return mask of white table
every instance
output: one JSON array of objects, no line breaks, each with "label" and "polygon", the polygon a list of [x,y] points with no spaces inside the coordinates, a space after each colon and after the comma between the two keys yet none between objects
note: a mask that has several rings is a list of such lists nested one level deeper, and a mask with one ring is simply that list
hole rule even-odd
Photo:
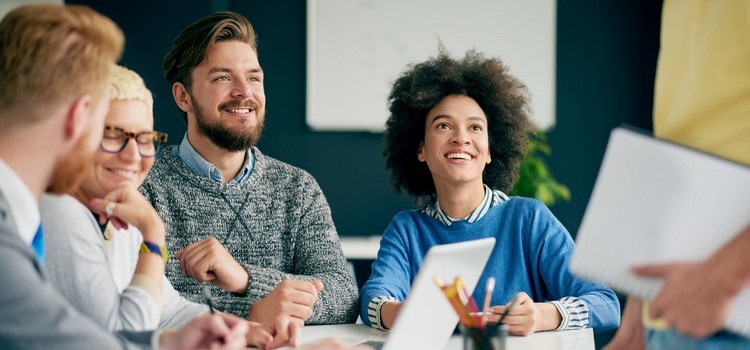
[{"label": "white table", "polygon": [[[506,349],[512,350],[535,349],[580,350],[590,350],[595,349],[593,333],[591,329],[577,330],[537,333],[527,337],[509,336]],[[301,344],[313,343],[325,338],[335,337],[351,343],[363,340],[384,340],[388,332],[381,332],[362,324],[343,324],[336,325],[306,326],[303,330]],[[462,350],[462,340],[460,336],[452,336],[444,350]]]},{"label": "white table", "polygon": [[375,236],[369,236],[363,237],[359,236],[351,237],[340,237],[340,242],[344,255],[347,259],[370,260],[376,260],[382,236],[377,235]]}]

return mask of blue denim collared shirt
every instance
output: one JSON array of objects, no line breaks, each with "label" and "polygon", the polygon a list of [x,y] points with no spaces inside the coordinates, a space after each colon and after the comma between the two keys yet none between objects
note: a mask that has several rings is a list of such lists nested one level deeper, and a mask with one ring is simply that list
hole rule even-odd
[{"label": "blue denim collared shirt", "polygon": [[[222,174],[215,166],[203,158],[193,147],[188,140],[186,133],[179,147],[174,148],[173,152],[177,158],[181,160],[192,172],[199,176],[205,176],[214,182],[222,183]],[[254,157],[251,150],[248,150],[245,155],[245,162],[240,172],[227,184],[234,185],[238,185],[247,181],[251,175],[254,163]]]}]

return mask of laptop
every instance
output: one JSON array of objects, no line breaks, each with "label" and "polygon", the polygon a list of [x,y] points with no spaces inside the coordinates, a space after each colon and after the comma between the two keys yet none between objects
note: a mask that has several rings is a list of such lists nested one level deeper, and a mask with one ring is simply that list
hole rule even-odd
[{"label": "laptop", "polygon": [[[663,263],[675,261],[700,261],[707,258],[738,234],[750,221],[750,167],[664,140],[634,129],[619,127],[612,132],[599,173],[576,239],[576,248],[571,259],[570,269],[574,273],[585,278],[604,283],[619,291],[642,298],[653,299],[663,284],[661,280],[636,277],[630,270],[632,266]],[[725,325],[728,329],[750,337],[750,288],[746,288],[737,299]]]},{"label": "laptop", "polygon": [[452,283],[456,277],[460,276],[469,295],[471,295],[481,275],[495,245],[495,237],[465,242],[433,246],[428,252],[415,278],[410,291],[400,310],[398,315],[386,338],[385,342],[369,341],[363,344],[386,350],[421,349],[444,349],[458,322],[458,316],[438,286],[433,282],[436,276],[446,283]]}]

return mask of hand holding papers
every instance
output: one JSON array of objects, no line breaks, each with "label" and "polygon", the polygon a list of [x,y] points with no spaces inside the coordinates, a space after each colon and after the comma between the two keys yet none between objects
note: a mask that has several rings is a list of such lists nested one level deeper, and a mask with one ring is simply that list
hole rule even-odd
[{"label": "hand holding papers", "polygon": [[[571,271],[583,277],[608,284],[613,288],[647,300],[654,298],[662,287],[661,278],[647,278],[636,276],[631,269],[636,266],[674,262],[693,263],[705,260],[737,235],[750,221],[750,168],[628,129],[616,128],[612,133],[602,166],[577,237],[577,247],[570,264]],[[725,324],[727,328],[746,336],[750,336],[750,293],[747,289],[739,294]]]}]

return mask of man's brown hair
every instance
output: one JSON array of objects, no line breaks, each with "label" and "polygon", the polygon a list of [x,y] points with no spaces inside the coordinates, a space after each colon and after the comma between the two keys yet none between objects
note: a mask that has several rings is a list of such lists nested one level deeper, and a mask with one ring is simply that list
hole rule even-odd
[{"label": "man's brown hair", "polygon": [[[166,80],[172,85],[177,82],[182,83],[189,92],[190,90],[192,69],[201,63],[209,46],[218,42],[235,40],[250,44],[253,50],[257,53],[256,35],[250,22],[243,16],[233,12],[226,11],[215,13],[200,19],[193,23],[177,36],[163,60],[163,69]],[[182,110],[183,121],[187,122],[187,114]]]},{"label": "man's brown hair", "polygon": [[16,127],[35,123],[42,120],[61,104],[85,94],[91,94],[94,101],[100,101],[107,87],[113,64],[121,57],[124,43],[124,35],[117,25],[108,18],[87,7],[44,4],[20,7],[7,14],[0,23],[0,113],[0,129],[6,132]]}]

